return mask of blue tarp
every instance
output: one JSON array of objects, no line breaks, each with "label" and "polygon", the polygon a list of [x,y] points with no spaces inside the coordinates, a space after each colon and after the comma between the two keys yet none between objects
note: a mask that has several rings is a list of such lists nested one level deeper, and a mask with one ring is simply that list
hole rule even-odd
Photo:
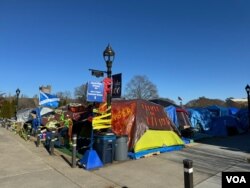
[{"label": "blue tarp", "polygon": [[203,108],[197,108],[191,109],[187,109],[189,116],[190,122],[191,120],[191,125],[192,127],[197,129],[201,129],[201,132],[208,130],[209,130],[209,124],[211,120],[211,115],[209,111],[207,109]]},{"label": "blue tarp", "polygon": [[191,121],[192,127],[197,128],[202,127],[202,131],[200,131],[213,136],[225,136],[232,135],[235,130],[235,133],[245,131],[247,130],[247,122],[246,118],[247,116],[245,112],[244,111],[240,111],[236,114],[237,110],[236,108],[228,108],[217,106],[213,105],[215,106],[211,106],[204,108],[202,108],[188,109],[190,121]]},{"label": "blue tarp", "polygon": [[177,117],[176,107],[171,105],[172,106],[169,106],[165,108],[164,109],[168,116],[176,126],[178,129],[179,127],[179,125]]},{"label": "blue tarp", "polygon": [[213,119],[210,123],[210,129],[205,133],[215,136],[227,136],[235,134],[239,134],[238,133],[240,130],[240,124],[236,117],[230,116],[221,116],[223,117],[218,117]]},{"label": "blue tarp", "polygon": [[229,109],[227,108],[215,105],[210,106],[206,107],[207,110],[209,110],[212,116],[212,117],[216,117],[227,116],[229,115]]},{"label": "blue tarp", "polygon": [[248,118],[248,110],[246,109],[242,109],[240,110],[236,113],[236,117],[239,119],[240,125],[243,130],[247,131],[249,128],[248,121],[249,123]]},{"label": "blue tarp", "polygon": [[230,107],[228,109],[229,111],[229,115],[236,115],[238,113],[239,109],[234,107]]},{"label": "blue tarp", "polygon": [[172,106],[169,106],[165,108],[164,109],[164,110],[168,116],[172,121],[178,129],[182,129],[186,126],[190,126],[191,128],[191,123],[189,117],[188,118],[188,113],[186,109],[176,107],[171,105]]}]

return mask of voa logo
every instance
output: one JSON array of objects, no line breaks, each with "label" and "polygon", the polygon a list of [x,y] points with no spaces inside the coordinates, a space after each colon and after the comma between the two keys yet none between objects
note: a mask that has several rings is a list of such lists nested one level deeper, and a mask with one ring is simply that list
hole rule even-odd
[{"label": "voa logo", "polygon": [[243,176],[226,176],[227,183],[247,183],[245,177]]}]

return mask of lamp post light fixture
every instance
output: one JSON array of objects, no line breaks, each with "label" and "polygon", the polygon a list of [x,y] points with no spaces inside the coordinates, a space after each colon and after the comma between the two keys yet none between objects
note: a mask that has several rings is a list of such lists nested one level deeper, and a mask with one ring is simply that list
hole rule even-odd
[{"label": "lamp post light fixture", "polygon": [[15,113],[16,119],[17,117],[16,114],[17,116],[18,105],[20,92],[21,92],[19,88],[17,88],[16,91],[16,108]]},{"label": "lamp post light fixture", "polygon": [[247,93],[248,107],[248,125],[250,129],[250,86],[247,84],[245,88],[245,89]]},{"label": "lamp post light fixture", "polygon": [[[114,60],[115,54],[115,53],[112,49],[109,43],[108,45],[104,51],[103,53],[103,57],[106,63],[107,71],[107,77],[111,79],[112,73],[112,64]],[[111,92],[108,92],[107,95],[107,107],[111,106]]]}]

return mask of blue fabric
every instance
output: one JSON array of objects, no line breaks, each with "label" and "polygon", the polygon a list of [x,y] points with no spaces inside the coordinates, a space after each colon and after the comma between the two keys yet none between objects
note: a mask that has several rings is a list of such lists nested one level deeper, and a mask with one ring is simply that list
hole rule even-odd
[{"label": "blue fabric", "polygon": [[236,129],[234,130],[239,130],[240,126],[240,124],[236,117],[230,116],[224,116],[222,117],[218,117],[213,119],[213,120],[210,124],[210,129],[205,133],[215,136],[228,136],[228,128],[232,127]]},{"label": "blue fabric", "polygon": [[35,108],[32,113],[36,114],[36,118],[32,120],[32,127],[36,132],[37,130],[37,129],[41,124],[41,123],[40,108]]},{"label": "blue fabric", "polygon": [[132,152],[128,152],[128,156],[133,159],[138,159],[143,157],[149,154],[152,154],[158,152],[162,153],[175,151],[183,149],[184,146],[180,145],[175,145],[177,146],[171,146],[161,147],[153,149],[145,150],[138,152],[134,153]]},{"label": "blue fabric", "polygon": [[40,90],[39,105],[46,107],[57,108],[59,106],[59,102],[60,100],[56,95],[52,95],[47,93],[45,93],[41,91]]},{"label": "blue fabric", "polygon": [[239,120],[241,129],[244,129],[242,130],[247,131],[249,129],[248,120],[248,109],[243,109],[239,110],[236,114],[236,116]]},{"label": "blue fabric", "polygon": [[239,110],[238,108],[232,107],[227,108],[229,109],[229,115],[236,115]]},{"label": "blue fabric", "polygon": [[164,109],[164,110],[167,114],[169,118],[170,118],[177,128],[179,128],[179,125],[177,117],[176,107],[171,105],[165,108]]},{"label": "blue fabric", "polygon": [[209,110],[212,116],[215,117],[228,116],[229,114],[229,109],[227,108],[215,105],[210,106],[206,107],[207,110]]},{"label": "blue fabric", "polygon": [[207,109],[203,108],[189,108],[187,109],[191,123],[191,127],[199,129],[203,129],[200,132],[209,130],[209,125],[211,121],[211,115],[209,111]]}]

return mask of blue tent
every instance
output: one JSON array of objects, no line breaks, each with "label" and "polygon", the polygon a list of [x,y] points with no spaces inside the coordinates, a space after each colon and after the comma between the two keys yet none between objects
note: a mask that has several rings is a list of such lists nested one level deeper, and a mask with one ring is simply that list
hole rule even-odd
[{"label": "blue tent", "polygon": [[215,136],[228,136],[236,134],[238,134],[240,130],[240,123],[236,117],[230,116],[221,116],[223,117],[219,117],[213,118],[213,119],[210,123],[210,129],[205,133]]},{"label": "blue tent", "polygon": [[234,107],[230,107],[228,109],[229,111],[229,115],[236,115],[238,113],[239,109]]},{"label": "blue tent", "polygon": [[243,111],[237,113],[238,116],[231,114],[233,114],[238,110],[235,108],[227,108],[214,105],[215,106],[211,106],[204,108],[200,108],[188,109],[190,119],[192,126],[193,127],[197,128],[198,126],[202,127],[202,131],[207,134],[214,136],[226,136],[236,134],[243,131],[247,130],[246,119],[246,113]]},{"label": "blue tent", "polygon": [[248,109],[240,109],[236,114],[236,116],[239,120],[241,128],[246,131],[249,129],[248,120]]},{"label": "blue tent", "polygon": [[216,117],[227,116],[229,115],[229,109],[227,108],[215,105],[210,106],[206,107],[207,110],[209,110],[212,116],[212,117]]},{"label": "blue tent", "polygon": [[170,106],[169,106],[165,108],[164,109],[168,116],[170,118],[177,128],[181,130],[184,129],[192,127],[191,124],[190,120],[188,116],[188,111],[185,109],[176,107],[172,105]]}]

